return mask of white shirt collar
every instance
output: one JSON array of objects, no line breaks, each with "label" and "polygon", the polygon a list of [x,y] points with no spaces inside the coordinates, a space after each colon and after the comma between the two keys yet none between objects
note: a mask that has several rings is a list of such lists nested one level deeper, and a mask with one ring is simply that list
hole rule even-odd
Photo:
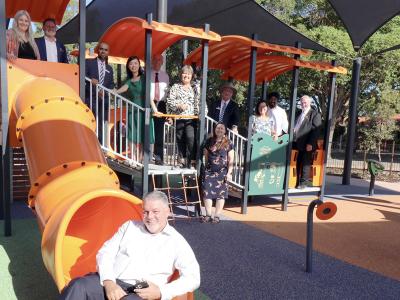
[{"label": "white shirt collar", "polygon": [[232,99],[230,99],[226,101],[225,101],[221,99],[221,104],[220,104],[222,108],[222,106],[224,102],[226,106],[228,105],[231,100]]},{"label": "white shirt collar", "polygon": [[44,36],[44,39],[49,42],[53,43],[54,42],[54,44],[57,40],[55,37],[53,42],[52,40],[51,40],[46,36]]}]

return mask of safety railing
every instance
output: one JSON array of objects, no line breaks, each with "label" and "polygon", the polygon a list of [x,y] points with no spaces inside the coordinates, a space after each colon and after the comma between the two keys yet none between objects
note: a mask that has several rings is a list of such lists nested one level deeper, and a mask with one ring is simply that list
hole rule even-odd
[{"label": "safety railing", "polygon": [[112,156],[131,166],[135,166],[142,167],[142,150],[140,145],[143,138],[141,134],[144,123],[144,109],[124,97],[119,95],[99,84],[93,84],[89,78],[86,78],[86,94],[88,97],[85,101],[94,114],[96,121],[96,133],[99,139],[102,149]]},{"label": "safety railing", "polygon": [[[85,101],[94,114],[96,121],[96,133],[101,144],[102,149],[110,156],[120,160],[125,164],[135,167],[142,167],[143,165],[141,144],[143,140],[142,131],[142,126],[144,126],[144,108],[119,95],[99,84],[93,84],[89,78],[86,78],[87,90],[86,94],[89,96]],[[197,119],[197,116],[170,115],[157,113],[152,117],[161,117],[171,119],[172,123],[164,122],[164,139],[163,143],[164,159],[164,165],[177,167],[180,165],[176,137],[176,121],[180,119]],[[243,188],[244,169],[245,157],[245,150],[247,139],[236,132],[228,129],[228,137],[233,144],[235,155],[232,179],[231,184],[239,188]],[[208,136],[212,136],[213,128],[217,122],[206,115],[206,131]]]},{"label": "safety railing", "polygon": [[164,118],[167,120],[164,124],[164,135],[163,146],[164,156],[163,154],[164,159],[163,161],[164,165],[172,166],[176,167],[181,165],[180,159],[183,159],[179,155],[177,144],[176,133],[176,124],[177,120],[183,120],[198,119],[198,116],[188,115],[178,115],[157,113],[153,114],[153,118]]},{"label": "safety railing", "polygon": [[[244,178],[244,173],[245,154],[245,150],[247,139],[238,133],[228,128],[228,139],[232,142],[235,155],[233,166],[233,171],[231,184],[239,188],[244,188],[243,182]],[[212,136],[214,127],[218,122],[211,118],[206,115],[206,128],[208,136]]]}]

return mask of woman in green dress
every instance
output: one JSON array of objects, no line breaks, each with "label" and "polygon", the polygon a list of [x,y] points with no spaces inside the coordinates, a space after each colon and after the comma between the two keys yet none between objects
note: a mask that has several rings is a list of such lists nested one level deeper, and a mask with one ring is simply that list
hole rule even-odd
[{"label": "woman in green dress", "polygon": [[[118,90],[114,91],[119,94],[127,92],[129,99],[132,103],[144,108],[145,104],[145,77],[141,67],[139,58],[136,56],[130,56],[126,64],[126,69],[128,80]],[[128,105],[127,133],[128,144],[131,151],[131,145],[133,142],[136,159],[141,163],[143,159],[142,145],[144,141],[145,113],[141,110],[133,105]],[[154,144],[154,123],[152,117],[150,120],[150,144]],[[151,100],[151,106],[154,112],[155,110],[155,103]]]}]

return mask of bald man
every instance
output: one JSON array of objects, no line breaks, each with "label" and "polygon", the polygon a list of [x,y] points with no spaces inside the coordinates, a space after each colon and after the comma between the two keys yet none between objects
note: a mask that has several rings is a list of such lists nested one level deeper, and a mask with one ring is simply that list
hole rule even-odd
[{"label": "bald man", "polygon": [[[101,88],[99,90],[98,97],[96,97],[96,85],[102,86],[108,89],[113,89],[114,87],[113,69],[108,63],[109,45],[103,42],[98,45],[98,54],[97,58],[86,60],[86,75],[91,81],[92,91],[90,94],[90,84],[86,81],[86,90],[85,101],[86,105],[90,107],[97,119],[98,137],[101,144],[103,140],[103,128],[108,120],[109,104],[109,98],[107,93]],[[104,120],[103,117],[103,106],[104,108]],[[107,139],[106,135],[104,139]]]}]

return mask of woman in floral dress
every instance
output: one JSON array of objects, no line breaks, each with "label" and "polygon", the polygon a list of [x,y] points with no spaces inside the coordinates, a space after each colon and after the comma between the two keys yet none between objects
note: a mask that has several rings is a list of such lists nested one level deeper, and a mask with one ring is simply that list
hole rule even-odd
[{"label": "woman in floral dress", "polygon": [[277,135],[276,125],[273,118],[269,117],[268,114],[268,106],[266,102],[267,101],[262,100],[257,103],[257,104],[252,126],[252,133],[254,134],[259,132],[263,132],[264,133],[272,136],[274,140],[276,140],[278,136]]},{"label": "woman in floral dress", "polygon": [[[234,155],[233,145],[226,136],[227,131],[225,125],[222,123],[218,123],[214,129],[213,136],[206,141],[204,150],[205,162],[205,172],[203,180],[203,198],[206,211],[206,216],[201,217],[201,222],[206,223],[210,222],[215,223],[220,223],[220,215],[224,206],[225,200],[228,196],[228,181],[232,181],[232,175]],[[212,217],[212,206],[214,198],[216,201],[214,217]]]}]

